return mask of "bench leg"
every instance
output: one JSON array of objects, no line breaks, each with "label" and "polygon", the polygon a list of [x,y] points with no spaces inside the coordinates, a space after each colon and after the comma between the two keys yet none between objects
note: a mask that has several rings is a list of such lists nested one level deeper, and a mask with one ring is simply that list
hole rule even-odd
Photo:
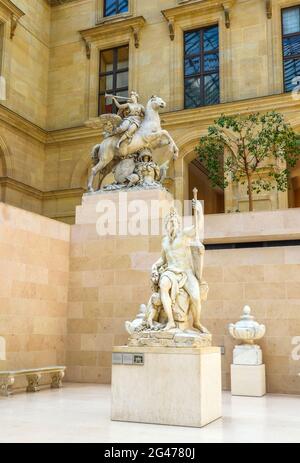
[{"label": "bench leg", "polygon": [[1,395],[7,397],[8,397],[13,394],[12,389],[13,385],[15,380],[13,376],[9,376],[5,378],[2,378],[0,381],[0,387]]},{"label": "bench leg", "polygon": [[61,388],[62,386],[62,382],[64,375],[65,375],[63,371],[59,371],[61,372],[56,372],[51,374],[51,388],[56,389]]},{"label": "bench leg", "polygon": [[39,383],[41,378],[41,374],[39,373],[34,373],[36,374],[32,374],[26,375],[28,385],[26,390],[28,391],[26,392],[37,392],[40,390]]}]

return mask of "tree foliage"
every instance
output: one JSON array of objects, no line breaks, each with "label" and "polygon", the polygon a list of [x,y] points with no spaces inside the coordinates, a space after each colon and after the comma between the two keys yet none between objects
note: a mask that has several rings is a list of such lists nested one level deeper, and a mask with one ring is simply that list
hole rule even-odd
[{"label": "tree foliage", "polygon": [[253,113],[246,116],[229,116],[223,115],[215,121],[214,125],[210,126],[206,136],[201,137],[199,144],[196,148],[200,160],[208,172],[209,179],[214,187],[218,186],[224,189],[232,182],[246,183],[249,200],[249,210],[253,210],[253,192],[258,193],[276,188],[280,191],[287,191],[290,169],[295,166],[300,156],[300,148],[297,136],[289,124],[285,122],[282,114],[273,111],[265,114]]}]

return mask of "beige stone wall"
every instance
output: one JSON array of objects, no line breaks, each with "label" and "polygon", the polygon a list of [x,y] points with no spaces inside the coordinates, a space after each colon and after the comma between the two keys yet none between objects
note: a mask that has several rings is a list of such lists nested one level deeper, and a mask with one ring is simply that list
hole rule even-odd
[{"label": "beige stone wall", "polygon": [[43,209],[41,193],[44,187],[45,139],[45,133],[43,129],[46,127],[48,96],[48,85],[50,22],[51,9],[45,0],[14,0],[13,4],[17,6],[24,14],[18,22],[13,38],[10,37],[11,29],[11,22],[10,13],[0,1],[0,19],[4,25],[4,37],[2,59],[2,74],[6,80],[6,101],[1,101],[0,112],[0,157],[4,168],[0,179],[1,185],[1,200],[13,205],[36,212],[42,213]]},{"label": "beige stone wall", "polygon": [[67,304],[69,265],[69,250],[70,226],[0,203],[0,334],[6,341],[7,358],[5,362],[1,362],[1,369],[20,369],[65,364],[65,342],[67,330]]},{"label": "beige stone wall", "polygon": [[230,390],[230,365],[232,361],[232,351],[235,343],[228,333],[228,324],[237,321],[242,313],[242,307],[246,304],[250,305],[258,321],[266,325],[266,337],[259,343],[263,350],[263,356],[266,367],[268,392],[300,394],[299,362],[292,359],[291,355],[294,348],[292,341],[293,337],[300,335],[300,247],[290,247],[272,247],[264,249],[256,248],[207,251],[206,256],[206,264],[204,275],[210,286],[209,298],[204,307],[203,314],[203,322],[214,335],[214,343],[225,347],[225,355],[222,359],[223,387]]},{"label": "beige stone wall", "polygon": [[12,41],[9,36],[10,32],[10,26],[9,21],[6,25],[6,29],[4,49],[4,62],[6,71],[5,76],[7,80],[7,100],[2,104],[23,117],[41,127],[46,128],[48,91],[49,51],[50,29],[50,21],[51,9],[45,0],[14,0],[14,4],[26,14],[20,20],[16,30]]}]

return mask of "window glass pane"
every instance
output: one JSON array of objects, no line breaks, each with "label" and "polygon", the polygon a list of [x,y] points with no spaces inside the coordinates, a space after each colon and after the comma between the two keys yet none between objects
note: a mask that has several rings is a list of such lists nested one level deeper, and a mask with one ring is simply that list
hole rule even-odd
[{"label": "window glass pane", "polygon": [[[119,96],[123,97],[128,98],[128,90],[123,90],[125,91],[119,91],[115,94],[117,94],[117,96]],[[125,99],[124,101],[123,99],[123,103],[126,103]],[[119,102],[122,103],[122,100]]]},{"label": "window glass pane", "polygon": [[100,114],[111,113],[113,112],[113,102],[111,98],[105,98],[105,96],[103,95],[101,96],[100,97]]},{"label": "window glass pane", "polygon": [[185,55],[201,54],[200,53],[200,33],[201,32],[197,31],[195,32],[191,32],[185,33]]},{"label": "window glass pane", "polygon": [[105,2],[105,10],[104,14],[105,16],[109,16],[117,14],[117,1],[113,0],[104,0]]},{"label": "window glass pane", "polygon": [[218,26],[214,26],[204,31],[204,51],[210,51],[215,50],[219,48]]},{"label": "window glass pane", "polygon": [[204,105],[216,104],[219,103],[219,55],[218,51],[219,47],[218,26],[214,26],[191,32],[185,33],[185,59],[184,63],[185,73],[185,108],[195,108]]},{"label": "window glass pane", "polygon": [[219,103],[219,74],[212,74],[204,77],[204,85],[205,99],[204,103],[207,105],[215,104]]},{"label": "window glass pane", "polygon": [[300,75],[300,60],[298,59],[292,59],[290,60],[284,60],[284,75],[285,91],[287,92],[292,91],[295,86],[292,81],[293,81],[293,78]]},{"label": "window glass pane", "polygon": [[300,32],[300,8],[298,7],[297,7],[289,9],[283,10],[283,33],[284,35],[293,33]]},{"label": "window glass pane", "polygon": [[218,70],[219,66],[219,58],[218,54],[206,54],[204,57],[204,70],[207,71],[205,72]]},{"label": "window glass pane", "polygon": [[195,57],[191,58],[187,58],[185,61],[185,74],[186,76],[196,74],[200,72],[200,57]]},{"label": "window glass pane", "polygon": [[119,13],[123,13],[128,11],[128,0],[119,0],[118,14]]},{"label": "window glass pane", "polygon": [[200,76],[199,78],[195,78],[185,79],[185,104],[186,108],[195,108],[200,106],[201,105],[200,94]]},{"label": "window glass pane", "polygon": [[113,70],[113,68],[114,50],[110,49],[112,50],[106,50],[101,52],[100,63],[100,71],[101,73],[112,72]]},{"label": "window glass pane", "polygon": [[99,85],[100,89],[99,102],[99,114],[108,113],[113,112],[113,113],[117,112],[116,106],[111,99],[105,100],[104,96],[105,92],[116,95],[128,97],[128,62],[129,48],[127,44],[126,46],[100,52],[100,81]]},{"label": "window glass pane", "polygon": [[118,49],[118,69],[124,69],[129,67],[129,47],[127,46]]},{"label": "window glass pane", "polygon": [[126,12],[128,11],[128,0],[104,0],[105,4],[104,16],[110,16]]},{"label": "window glass pane", "polygon": [[284,56],[288,56],[293,55],[300,54],[300,34],[299,36],[295,36],[287,38],[286,37],[283,41],[283,44]]},{"label": "window glass pane", "polygon": [[117,73],[117,88],[119,88],[128,87],[128,72]]},{"label": "window glass pane", "polygon": [[104,76],[100,78],[100,92],[110,92],[113,88],[113,75],[108,75],[110,76]]}]

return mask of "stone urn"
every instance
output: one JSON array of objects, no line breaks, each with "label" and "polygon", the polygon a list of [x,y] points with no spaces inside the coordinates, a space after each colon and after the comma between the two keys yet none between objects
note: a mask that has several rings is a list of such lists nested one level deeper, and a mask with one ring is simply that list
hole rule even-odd
[{"label": "stone urn", "polygon": [[254,341],[261,339],[265,334],[266,330],[265,325],[259,324],[251,314],[251,308],[246,305],[243,310],[243,314],[238,322],[234,324],[229,324],[229,332],[232,337],[237,340],[241,341],[241,344],[252,345],[254,344]]}]

